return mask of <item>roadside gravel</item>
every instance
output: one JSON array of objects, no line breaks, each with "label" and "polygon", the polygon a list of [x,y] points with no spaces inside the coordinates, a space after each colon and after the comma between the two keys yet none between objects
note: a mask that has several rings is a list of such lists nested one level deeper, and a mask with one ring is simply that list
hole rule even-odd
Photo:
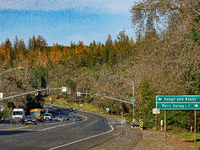
[{"label": "roadside gravel", "polygon": [[[146,129],[140,131],[142,134],[142,138],[138,144],[134,147],[133,146],[132,150],[148,150],[146,149],[155,150],[193,150],[195,149],[194,144],[194,142],[186,138],[176,135],[172,133],[166,133],[166,142],[164,142],[164,134],[163,132]],[[132,130],[141,130],[136,128]]]},{"label": "roadside gravel", "polygon": [[[166,133],[166,142],[164,142],[164,132],[157,131],[149,129],[145,129],[141,130],[139,127],[131,128],[129,123],[126,123],[126,125],[113,125],[114,129],[120,131],[120,134],[119,134],[111,139],[92,148],[89,149],[92,150],[194,150],[194,143],[190,140],[186,138],[176,135],[172,133]],[[111,122],[111,117],[107,117]]]}]

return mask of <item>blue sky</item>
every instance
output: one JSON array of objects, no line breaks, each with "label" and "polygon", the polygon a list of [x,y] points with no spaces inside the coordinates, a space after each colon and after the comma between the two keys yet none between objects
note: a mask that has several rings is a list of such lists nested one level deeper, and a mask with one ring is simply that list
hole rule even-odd
[{"label": "blue sky", "polygon": [[5,41],[8,37],[13,44],[16,34],[19,39],[23,39],[27,45],[29,37],[41,35],[45,39],[49,46],[52,46],[54,42],[65,46],[69,46],[71,41],[77,44],[80,40],[86,45],[88,45],[95,40],[96,42],[100,42],[104,45],[109,33],[114,41],[117,37],[118,33],[124,28],[126,31],[126,35],[131,36],[135,39],[135,32],[132,27],[131,20],[131,15],[130,10],[132,5],[134,5],[134,0],[0,0],[0,42]]}]

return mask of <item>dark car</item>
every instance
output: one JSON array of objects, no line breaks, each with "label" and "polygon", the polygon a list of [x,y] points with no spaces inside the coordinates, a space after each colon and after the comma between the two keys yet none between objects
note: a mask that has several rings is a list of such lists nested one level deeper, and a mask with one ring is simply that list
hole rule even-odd
[{"label": "dark car", "polygon": [[56,111],[60,111],[60,108],[57,108]]},{"label": "dark car", "polygon": [[70,112],[69,115],[70,118],[74,118],[75,116],[73,112]]},{"label": "dark car", "polygon": [[64,121],[65,119],[66,121],[69,120],[69,116],[67,115],[65,115],[64,117]]},{"label": "dark car", "polygon": [[73,111],[73,108],[69,108],[69,111]]},{"label": "dark car", "polygon": [[63,115],[59,115],[58,117],[58,121],[64,121],[64,116]]},{"label": "dark car", "polygon": [[25,125],[30,124],[38,125],[37,124],[37,120],[34,115],[27,115],[25,119],[24,118],[24,123]]},{"label": "dark car", "polygon": [[65,108],[64,111],[69,111],[69,109],[67,108]]},{"label": "dark car", "polygon": [[77,121],[78,120],[82,121],[82,117],[80,116],[76,116],[75,120]]},{"label": "dark car", "polygon": [[52,121],[58,121],[58,120],[57,116],[52,116]]}]

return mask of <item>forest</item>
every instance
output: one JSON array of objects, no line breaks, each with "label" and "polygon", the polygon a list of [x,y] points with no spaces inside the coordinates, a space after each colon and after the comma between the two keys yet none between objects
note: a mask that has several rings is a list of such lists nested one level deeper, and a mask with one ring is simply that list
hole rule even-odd
[{"label": "forest", "polygon": [[[200,81],[200,4],[197,0],[189,1],[185,0],[175,1],[170,0],[162,1],[143,0],[134,4],[130,10],[132,25],[136,30],[137,37],[135,41],[126,35],[126,29],[121,30],[115,39],[108,34],[105,44],[99,42],[91,41],[90,45],[84,45],[83,40],[76,44],[71,42],[70,46],[64,46],[57,43],[49,47],[47,42],[41,35],[37,37],[33,36],[28,40],[28,45],[26,45],[23,39],[18,39],[17,35],[13,44],[8,38],[0,44],[0,73],[15,67],[23,67],[23,69],[16,69],[1,75],[0,93],[2,91],[5,97],[49,87],[51,88],[70,87],[72,92],[95,93],[120,99],[130,101],[132,94],[132,83],[116,76],[124,77],[134,82],[134,97],[136,97],[135,114],[135,119],[145,119],[148,126],[153,128],[155,121],[155,117],[152,113],[152,109],[156,107],[156,95],[200,95]],[[33,107],[38,107],[42,106],[44,102],[43,98],[45,95],[41,93],[38,96],[30,95],[13,98],[6,101],[2,101],[3,106],[8,107],[3,113],[6,114],[10,109],[19,105],[27,110]],[[180,111],[167,111],[167,124],[188,129],[194,125],[194,114],[192,110]],[[86,101],[103,110],[109,106],[111,113],[118,113],[120,104],[119,102],[107,99],[102,100],[100,96],[92,99],[88,97]],[[132,105],[128,104],[124,104],[125,111],[132,116]],[[200,130],[199,125],[200,112],[197,110],[197,130]],[[158,117],[158,121],[164,118],[162,110]],[[55,95],[59,93],[57,90],[50,93]],[[62,96],[66,98],[71,98],[67,95]]]}]

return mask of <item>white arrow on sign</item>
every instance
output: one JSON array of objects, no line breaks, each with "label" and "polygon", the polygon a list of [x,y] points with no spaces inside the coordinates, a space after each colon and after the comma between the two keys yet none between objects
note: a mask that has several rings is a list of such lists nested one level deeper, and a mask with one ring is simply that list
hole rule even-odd
[{"label": "white arrow on sign", "polygon": [[196,105],[193,106],[198,107],[197,103]]}]

